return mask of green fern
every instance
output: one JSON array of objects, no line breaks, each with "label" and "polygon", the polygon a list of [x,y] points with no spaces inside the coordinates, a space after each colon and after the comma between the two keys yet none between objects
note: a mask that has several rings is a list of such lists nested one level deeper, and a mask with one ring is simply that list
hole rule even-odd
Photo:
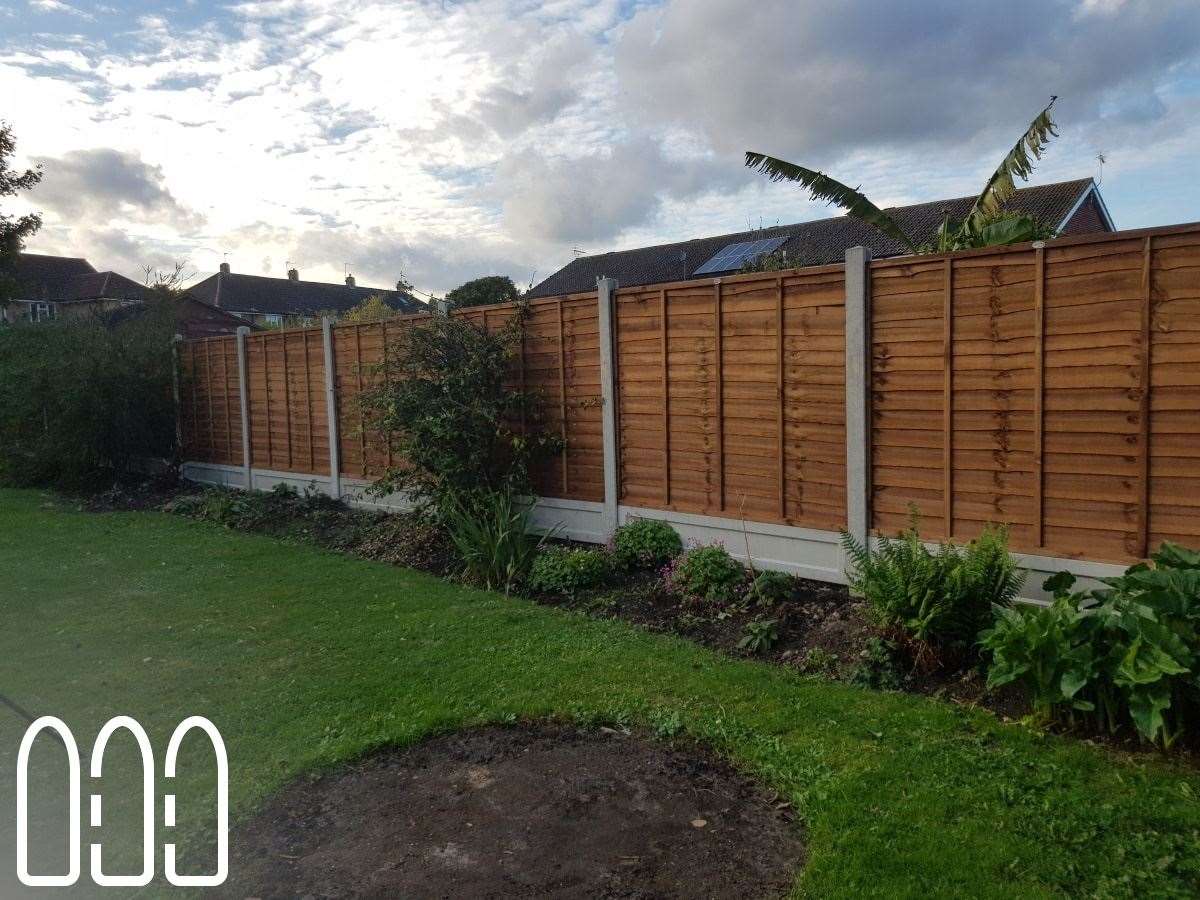
[{"label": "green fern", "polygon": [[1007,530],[989,526],[980,537],[963,546],[943,542],[932,552],[920,538],[918,517],[914,510],[910,525],[894,539],[882,538],[874,551],[844,531],[841,539],[848,558],[847,578],[851,589],[865,597],[883,626],[898,627],[912,639],[934,646],[967,648],[973,645],[980,630],[990,623],[992,606],[1009,606],[1023,583],[1025,573],[1017,567],[1007,548]]}]

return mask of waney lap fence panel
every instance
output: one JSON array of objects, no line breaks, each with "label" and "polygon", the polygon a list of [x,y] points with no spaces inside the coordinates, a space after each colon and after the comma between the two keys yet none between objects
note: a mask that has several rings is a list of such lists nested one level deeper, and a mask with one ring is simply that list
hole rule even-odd
[{"label": "waney lap fence panel", "polygon": [[[893,534],[917,508],[924,538],[969,540],[990,522],[1008,524],[1014,549],[1043,556],[1124,562],[1144,556],[1164,540],[1200,544],[1200,224],[964,252],[877,261],[868,265],[869,303],[854,302],[869,315],[869,473],[847,474],[846,281],[842,265],[616,289],[613,329],[615,459],[619,501],[627,506],[834,530],[846,526],[848,499],[869,504],[872,527]],[[537,394],[542,412],[538,424],[563,438],[565,448],[533,473],[541,496],[592,501],[605,499],[598,294],[535,299],[527,305],[523,342],[507,373],[508,382]],[[322,336],[315,330],[252,334],[246,337],[251,453],[255,468],[327,474],[329,463]],[[401,461],[356,401],[406,332],[428,315],[332,328],[341,474],[366,479]],[[236,342],[230,337],[187,342],[180,348],[181,422],[187,459],[236,465],[242,463]],[[519,310],[509,304],[455,312],[491,332],[504,327]]]},{"label": "waney lap fence panel", "polygon": [[200,339],[181,343],[179,347],[180,393],[179,417],[183,444],[183,459],[239,466],[243,461],[238,366],[235,338],[231,336]]},{"label": "waney lap fence panel", "polygon": [[250,431],[251,463],[257,469],[305,473],[327,473],[329,465],[328,433],[325,402],[323,349],[320,332],[309,329],[252,333],[246,336],[246,373]]},{"label": "waney lap fence panel", "polygon": [[845,518],[844,282],[841,266],[618,290],[617,296],[616,354],[621,501],[629,505],[826,528],[841,527]]},{"label": "waney lap fence panel", "polygon": [[1196,544],[1200,480],[1200,278],[1200,229],[1192,227],[948,256],[881,261],[872,265],[872,519],[876,529],[891,533],[907,521],[910,504],[918,509],[925,538],[969,540],[989,522],[1009,524],[1015,549],[1051,556],[1121,562],[1143,556],[1165,538]]},{"label": "waney lap fence panel", "polygon": [[[522,343],[510,366],[509,383],[533,395],[536,421],[523,423],[527,427],[539,427],[562,439],[562,451],[540,461],[532,473],[535,489],[541,496],[598,502],[604,500],[599,343],[599,319],[595,292],[584,294],[534,300],[527,305]],[[515,304],[501,304],[453,312],[492,332],[502,329],[518,312]]]},{"label": "waney lap fence panel", "polygon": [[390,468],[404,464],[388,435],[377,427],[371,411],[362,402],[364,395],[378,387],[390,376],[389,362],[399,352],[408,330],[430,320],[428,315],[418,314],[374,322],[337,324],[331,330],[340,468],[341,475],[354,479],[373,480]]}]

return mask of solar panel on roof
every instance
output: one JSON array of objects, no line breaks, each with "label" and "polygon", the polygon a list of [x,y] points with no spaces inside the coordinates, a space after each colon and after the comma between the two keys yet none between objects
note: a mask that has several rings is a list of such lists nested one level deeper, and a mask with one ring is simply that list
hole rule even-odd
[{"label": "solar panel on roof", "polygon": [[726,246],[716,253],[705,263],[694,271],[693,275],[733,271],[740,269],[745,263],[753,261],[766,254],[773,252],[786,242],[787,235],[766,239],[734,243]]}]

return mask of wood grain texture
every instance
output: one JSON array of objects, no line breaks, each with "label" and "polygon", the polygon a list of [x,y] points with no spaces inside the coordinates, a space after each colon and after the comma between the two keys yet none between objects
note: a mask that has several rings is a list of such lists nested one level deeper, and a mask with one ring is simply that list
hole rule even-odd
[{"label": "wood grain texture", "polygon": [[[1200,231],[1200,224],[959,253],[872,261],[871,398],[872,525],[885,532],[905,524],[909,503],[918,506],[928,538],[970,539],[990,521],[1010,524],[1013,548],[1053,555],[1123,562],[1143,556],[1165,539],[1200,544]],[[845,525],[845,310],[842,266],[619,288],[613,326],[619,496],[626,503],[829,529]],[[541,425],[567,437],[565,454],[533,473],[542,494],[594,501],[604,498],[596,293],[532,300],[511,382],[545,398]],[[329,459],[321,344],[296,331],[253,334],[247,343],[251,450],[255,466],[322,471]],[[190,459],[239,465],[241,439],[235,340],[229,337],[187,342],[180,348],[182,437]],[[356,396],[373,382],[363,374],[387,354],[391,332],[429,319],[413,315],[376,326],[335,326],[336,386],[344,474],[360,477],[393,461],[386,438],[358,419]],[[516,312],[512,304],[461,312],[494,332]]]}]

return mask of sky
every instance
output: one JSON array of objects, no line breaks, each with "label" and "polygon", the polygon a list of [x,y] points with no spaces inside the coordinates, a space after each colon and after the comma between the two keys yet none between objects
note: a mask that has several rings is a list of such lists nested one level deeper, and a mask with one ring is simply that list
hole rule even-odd
[{"label": "sky", "polygon": [[546,277],[581,252],[593,253],[836,215],[792,185],[771,183],[743,167],[744,151],[759,150],[825,171],[862,190],[880,206],[973,194],[1052,94],[1061,132],[1031,181],[1096,176],[1118,228],[1200,221],[1200,4],[1193,0],[928,0],[883,2],[810,0],[408,0],[278,0],[85,3],[81,0],[0,0],[0,114],[16,131],[19,163],[42,165],[44,180],[27,201],[45,220],[27,250],[78,256],[141,280],[144,266],[168,269],[181,260],[198,279],[228,261],[234,271],[283,277],[290,265],[306,280],[339,280],[349,271],[361,284],[389,287],[402,275],[423,291],[441,293],[475,276],[507,273],[521,287]]}]

